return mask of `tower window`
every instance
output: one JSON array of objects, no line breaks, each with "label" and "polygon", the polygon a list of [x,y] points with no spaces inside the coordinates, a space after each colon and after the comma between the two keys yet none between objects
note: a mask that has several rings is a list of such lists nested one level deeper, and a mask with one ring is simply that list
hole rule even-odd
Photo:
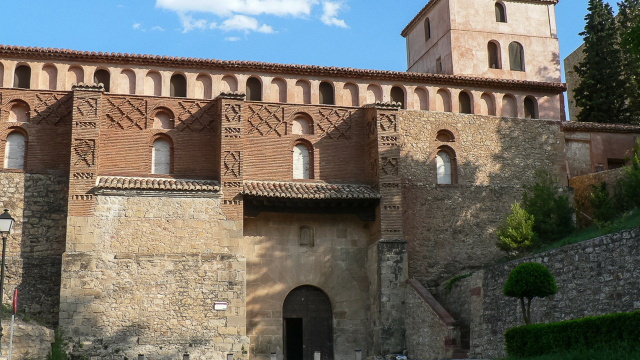
[{"label": "tower window", "polygon": [[391,95],[391,101],[393,102],[400,103],[403,110],[404,108],[405,110],[405,94],[402,88],[397,86],[394,86],[391,90],[390,97]]},{"label": "tower window", "polygon": [[311,169],[310,152],[308,147],[304,144],[296,144],[293,149],[293,179],[312,179]]},{"label": "tower window", "polygon": [[498,43],[494,41],[492,41],[488,43],[488,54],[489,68],[494,69],[500,69],[502,68],[501,64],[500,55],[500,48]]},{"label": "tower window", "polygon": [[453,175],[452,168],[452,160],[450,154],[446,151],[442,150],[437,153],[436,157],[437,177],[437,184],[452,184]]},{"label": "tower window", "polygon": [[459,112],[465,114],[471,114],[473,113],[472,108],[471,99],[468,93],[464,91],[459,93]]},{"label": "tower window", "polygon": [[186,79],[183,75],[179,74],[174,74],[170,80],[170,97],[187,97],[187,86]]},{"label": "tower window", "polygon": [[426,18],[424,22],[424,28],[425,38],[425,42],[429,40],[431,38],[430,19],[428,18]]},{"label": "tower window", "polygon": [[320,104],[331,105],[335,105],[334,92],[334,90],[333,85],[327,82],[321,82],[319,86]]},{"label": "tower window", "polygon": [[538,114],[538,110],[537,101],[531,96],[527,96],[524,100],[524,104],[525,118],[532,119],[537,119],[539,118]]},{"label": "tower window", "polygon": [[512,42],[509,46],[510,68],[513,71],[525,71],[525,66],[524,51],[523,47],[520,43],[516,42]]},{"label": "tower window", "polygon": [[162,139],[158,139],[154,141],[152,151],[152,174],[170,174],[171,156],[171,147],[170,143],[166,140]]},{"label": "tower window", "polygon": [[496,22],[506,23],[506,11],[505,6],[502,2],[497,2],[495,5],[495,10]]}]

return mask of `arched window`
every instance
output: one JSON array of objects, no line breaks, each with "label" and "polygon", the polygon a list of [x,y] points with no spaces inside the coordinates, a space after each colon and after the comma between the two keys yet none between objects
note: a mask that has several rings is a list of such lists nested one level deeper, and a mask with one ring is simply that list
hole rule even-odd
[{"label": "arched window", "polygon": [[222,79],[223,92],[232,93],[238,91],[238,82],[236,78],[232,75],[225,75]]},{"label": "arched window", "polygon": [[30,112],[29,108],[27,104],[20,101],[15,101],[11,106],[9,113],[9,117],[8,122],[28,122],[30,117],[29,111]]},{"label": "arched window", "polygon": [[538,119],[539,117],[538,112],[538,108],[536,99],[531,96],[527,96],[524,100],[524,106],[525,118],[532,119]]},{"label": "arched window", "polygon": [[518,115],[517,106],[515,98],[511,95],[507,95],[509,94],[503,96],[502,103],[502,111],[501,116],[506,117],[517,117]]},{"label": "arched window", "polygon": [[66,85],[67,90],[71,90],[72,86],[79,83],[84,82],[84,71],[81,67],[75,66],[73,66],[68,69],[67,74],[67,87]]},{"label": "arched window", "polygon": [[16,88],[30,89],[31,71],[30,67],[27,65],[20,65],[15,69],[14,78],[14,83],[13,87]]},{"label": "arched window", "polygon": [[40,87],[41,89],[50,90],[56,90],[57,86],[57,76],[58,72],[56,67],[53,65],[45,65],[42,70],[41,74]]},{"label": "arched window", "polygon": [[523,47],[520,43],[516,42],[512,42],[509,46],[510,69],[513,71],[525,71],[525,64],[524,51]]},{"label": "arched window", "polygon": [[262,85],[259,79],[255,77],[251,77],[247,80],[246,87],[246,99],[249,101],[262,101]]},{"label": "arched window", "polygon": [[102,83],[104,86],[105,92],[110,92],[110,74],[107,70],[102,69],[98,70],[94,73],[94,83],[98,84]]},{"label": "arched window", "polygon": [[292,125],[292,134],[297,135],[309,135],[313,134],[313,128],[312,123],[309,119],[304,116],[298,116],[293,120]]},{"label": "arched window", "polygon": [[500,22],[505,23],[507,22],[506,17],[506,10],[504,4],[498,1],[495,5],[495,10],[496,22]]},{"label": "arched window", "polygon": [[419,110],[429,110],[429,97],[428,93],[425,89],[421,88],[416,88],[415,91],[414,105],[414,109]]},{"label": "arched window", "polygon": [[154,71],[149,71],[145,77],[144,86],[144,95],[161,96],[162,94],[162,84],[161,73]]},{"label": "arched window", "polygon": [[26,144],[26,140],[24,135],[18,132],[12,132],[7,136],[6,143],[4,161],[4,168],[9,169],[24,169],[25,156]]},{"label": "arched window", "polygon": [[173,115],[168,111],[164,110],[160,110],[155,114],[153,124],[153,128],[158,129],[172,129],[173,127],[174,120],[173,119]]},{"label": "arched window", "polygon": [[480,110],[480,114],[484,115],[488,115],[495,116],[496,114],[495,105],[494,101],[493,96],[488,93],[484,93],[481,97],[480,105],[481,109]]},{"label": "arched window", "polygon": [[494,69],[501,69],[500,48],[498,43],[494,41],[490,41],[487,46],[488,50],[488,54],[489,68]]},{"label": "arched window", "polygon": [[169,174],[171,167],[171,147],[170,142],[164,139],[160,138],[153,142],[152,155],[152,174]]},{"label": "arched window", "polygon": [[195,87],[195,97],[202,99],[211,99],[212,95],[212,81],[210,75],[206,74],[201,74],[196,78]]},{"label": "arched window", "polygon": [[311,166],[311,162],[310,149],[304,144],[300,143],[295,145],[293,149],[293,179],[312,179]]},{"label": "arched window", "polygon": [[187,84],[186,79],[183,75],[179,74],[174,74],[170,80],[170,97],[187,97]]},{"label": "arched window", "polygon": [[430,23],[430,19],[428,18],[426,18],[424,22],[424,26],[425,42],[429,40],[431,37]]},{"label": "arched window", "polygon": [[370,84],[367,89],[367,103],[369,104],[373,104],[376,102],[378,102],[382,101],[382,92],[381,87],[375,84]]},{"label": "arched window", "polygon": [[278,78],[274,78],[271,83],[271,95],[272,101],[276,102],[285,103],[287,102],[287,85],[284,79]]},{"label": "arched window", "polygon": [[443,129],[444,130],[439,130],[436,136],[436,140],[440,142],[455,142],[455,137],[453,133],[451,131]]},{"label": "arched window", "polygon": [[136,77],[133,71],[129,69],[126,69],[121,72],[120,77],[120,92],[127,94],[135,94],[136,86]]},{"label": "arched window", "polygon": [[295,87],[295,102],[301,104],[311,104],[311,90],[310,83],[305,80],[297,80]]},{"label": "arched window", "polygon": [[441,89],[437,91],[436,96],[436,111],[441,112],[451,112],[451,99],[449,94],[447,90]]},{"label": "arched window", "polygon": [[359,106],[359,95],[358,86],[352,83],[348,83],[344,85],[342,95],[343,93],[343,106]]},{"label": "arched window", "polygon": [[459,93],[459,112],[465,114],[472,114],[473,112],[471,99],[470,94],[465,91],[463,91]]},{"label": "arched window", "polygon": [[319,100],[320,104],[331,105],[335,105],[334,94],[334,89],[332,84],[324,81],[320,83],[319,88]]},{"label": "arched window", "polygon": [[403,89],[397,86],[392,87],[390,94],[391,100],[393,102],[401,103],[401,109],[405,109],[405,94]]},{"label": "arched window", "polygon": [[455,175],[456,171],[455,166],[455,153],[449,148],[441,148],[438,152],[436,156],[436,164],[437,184],[452,184],[456,183]]}]

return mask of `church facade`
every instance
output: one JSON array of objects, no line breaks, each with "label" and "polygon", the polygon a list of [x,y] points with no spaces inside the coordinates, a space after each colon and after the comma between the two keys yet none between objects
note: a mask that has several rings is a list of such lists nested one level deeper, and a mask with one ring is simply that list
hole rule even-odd
[{"label": "church facade", "polygon": [[8,249],[8,287],[21,288],[23,310],[61,327],[76,353],[100,359],[116,357],[166,359],[184,356],[206,359],[354,359],[403,352],[422,359],[407,340],[405,320],[412,315],[405,306],[409,278],[428,286],[498,257],[493,233],[536,169],[546,169],[565,185],[563,85],[560,81],[553,0],[431,0],[401,33],[407,39],[409,72],[400,72],[215,60],[0,46],[0,154],[4,160],[0,176],[5,191],[0,201],[17,220]]}]

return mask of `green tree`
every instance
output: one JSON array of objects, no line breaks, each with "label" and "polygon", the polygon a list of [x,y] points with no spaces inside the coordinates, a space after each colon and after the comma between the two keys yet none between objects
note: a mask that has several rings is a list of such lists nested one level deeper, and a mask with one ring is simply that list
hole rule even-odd
[{"label": "green tree", "polygon": [[568,197],[561,194],[559,187],[548,172],[541,170],[537,170],[535,176],[535,184],[526,186],[523,195],[523,208],[534,217],[533,229],[536,235],[534,242],[533,247],[540,247],[560,239],[570,234],[574,231],[573,210],[570,205]]},{"label": "green tree", "polygon": [[574,91],[577,106],[582,109],[577,116],[577,121],[588,122],[613,123],[628,122],[629,118],[626,108],[625,94],[626,90],[625,81],[622,75],[621,56],[616,23],[611,6],[600,0],[589,0],[588,13],[585,18],[586,22],[584,31],[580,33],[584,40],[585,45],[583,61],[574,68],[581,81]]},{"label": "green tree", "polygon": [[503,224],[499,228],[497,232],[498,241],[497,246],[502,250],[506,252],[510,255],[516,255],[531,248],[534,234],[533,229],[534,221],[534,217],[526,212],[517,201],[511,207],[511,213]]},{"label": "green tree", "polygon": [[[537,297],[542,298],[556,294],[558,289],[554,277],[545,266],[537,263],[522,263],[514,268],[510,273],[503,289],[504,295],[511,297],[519,298],[524,322],[528,325],[531,320],[530,310],[532,299]],[[525,299],[527,300],[525,305]]]},{"label": "green tree", "polygon": [[627,201],[630,206],[635,207],[640,207],[640,139],[638,139],[633,151],[633,155],[631,161],[631,166],[627,167],[622,178],[618,180],[626,201]]},{"label": "green tree", "polygon": [[618,7],[617,24],[620,41],[620,47],[622,58],[622,75],[626,82],[627,89],[625,90],[630,123],[640,123],[640,0],[624,0],[618,3]]},{"label": "green tree", "polygon": [[599,226],[603,226],[611,223],[616,218],[618,214],[615,208],[614,200],[610,193],[606,182],[603,182],[598,185],[591,185],[591,191],[589,198],[593,211],[594,221]]}]

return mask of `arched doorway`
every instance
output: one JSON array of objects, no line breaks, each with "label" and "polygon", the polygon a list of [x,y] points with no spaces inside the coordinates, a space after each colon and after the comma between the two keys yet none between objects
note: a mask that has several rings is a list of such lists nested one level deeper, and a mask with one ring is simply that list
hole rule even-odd
[{"label": "arched doorway", "polygon": [[305,285],[296,288],[287,295],[283,306],[284,328],[284,347],[286,360],[314,360],[314,353],[319,352],[322,360],[333,360],[332,312],[331,304],[327,295],[320,289],[313,286]]}]

